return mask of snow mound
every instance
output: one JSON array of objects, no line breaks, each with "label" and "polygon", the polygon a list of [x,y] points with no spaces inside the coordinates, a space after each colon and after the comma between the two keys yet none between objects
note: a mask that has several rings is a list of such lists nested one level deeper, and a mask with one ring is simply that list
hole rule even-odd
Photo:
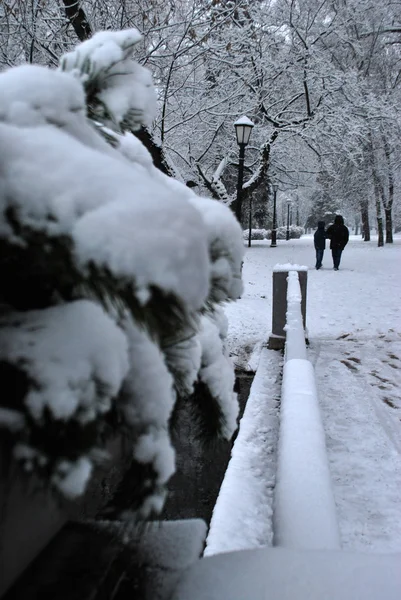
[{"label": "snow mound", "polygon": [[0,74],[0,122],[23,127],[35,127],[47,125],[63,130],[90,147],[98,149],[104,153],[118,156],[108,144],[95,132],[94,128],[88,121],[84,90],[81,83],[68,73],[53,71],[38,65],[23,65],[7,70]]},{"label": "snow mound", "polygon": [[[85,146],[61,131],[48,127],[37,127],[35,131],[0,124],[0,147],[8,150],[1,153],[0,162],[1,171],[0,180],[3,192],[0,196],[0,210],[5,213],[12,208],[26,227],[52,236],[73,235],[77,265],[83,270],[90,261],[108,269],[118,277],[130,278],[138,288],[159,287],[167,294],[172,293],[193,309],[199,309],[208,294],[209,282],[209,264],[206,232],[201,216],[184,198],[176,197],[173,191],[156,180],[139,164],[127,164]],[[3,221],[0,226],[0,235],[4,227],[10,240],[16,237],[10,225]],[[25,243],[23,228],[17,238],[16,243]],[[149,235],[150,224],[154,235]]]},{"label": "snow mound", "polygon": [[212,396],[218,404],[221,414],[221,420],[222,428],[221,435],[229,441],[237,427],[238,406],[237,395],[234,391],[235,375],[231,359],[225,349],[222,338],[224,331],[219,328],[219,322],[225,324],[221,312],[215,320],[212,313],[202,317],[199,337],[202,350],[201,364],[201,368],[199,372],[199,378],[208,388]]},{"label": "snow mound", "polygon": [[103,104],[110,119],[110,123],[119,126],[124,122],[128,123],[131,130],[137,129],[142,125],[151,125],[156,113],[156,97],[150,72],[130,58],[133,47],[140,41],[141,36],[136,29],[132,28],[124,31],[116,31],[98,32],[93,37],[79,45],[71,52],[63,56],[60,63],[60,68],[64,71],[70,72],[81,81],[87,92],[88,96],[93,95],[93,89],[97,90],[96,100]]},{"label": "snow mound", "polygon": [[238,222],[229,208],[215,200],[192,195],[189,199],[191,203],[201,214],[207,229],[210,257],[212,265],[211,270],[211,285],[210,298],[212,302],[219,302],[225,300],[235,300],[239,298],[243,289],[241,277],[242,264],[245,251],[242,240],[242,231]]},{"label": "snow mound", "polygon": [[74,302],[38,311],[29,311],[25,313],[13,313],[0,320],[0,358],[9,360],[16,364],[22,361],[29,376],[35,384],[28,394],[25,401],[30,417],[40,422],[47,407],[54,419],[66,420],[73,417],[82,423],[87,423],[110,409],[111,398],[115,397],[128,371],[128,351],[126,339],[123,332],[99,306],[86,300]]}]

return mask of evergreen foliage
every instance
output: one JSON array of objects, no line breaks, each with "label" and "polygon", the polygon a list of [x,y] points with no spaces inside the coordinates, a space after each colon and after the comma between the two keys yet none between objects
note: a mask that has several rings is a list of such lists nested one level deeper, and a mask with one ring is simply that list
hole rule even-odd
[{"label": "evergreen foliage", "polygon": [[331,198],[329,193],[325,192],[317,192],[313,194],[311,201],[311,211],[307,218],[305,225],[305,228],[310,229],[316,229],[318,221],[324,221],[327,226],[333,222],[335,216],[339,210],[338,206],[336,206],[335,199]]},{"label": "evergreen foliage", "polygon": [[[138,272],[130,267],[129,252],[135,252],[136,221],[132,219],[132,245],[117,247],[118,239],[108,236],[115,248],[85,251],[85,238],[79,238],[74,224],[104,208],[95,201],[74,210],[74,221],[66,227],[62,215],[70,215],[68,184],[65,190],[65,204],[57,197],[57,209],[45,211],[46,202],[52,207],[53,198],[43,198],[43,205],[26,212],[35,178],[46,174],[29,170],[25,188],[16,186],[13,161],[0,166],[0,221],[0,374],[11,394],[2,396],[0,407],[0,430],[7,432],[7,448],[28,472],[34,470],[59,496],[72,500],[83,494],[96,462],[102,459],[105,441],[111,436],[122,433],[132,444],[133,461],[130,473],[130,510],[143,519],[162,508],[165,485],[174,468],[174,454],[169,437],[169,422],[178,394],[182,401],[192,402],[198,413],[203,410],[204,435],[230,438],[235,428],[236,398],[233,390],[234,371],[223,351],[224,323],[221,316],[213,322],[217,303],[236,299],[241,292],[240,273],[243,249],[240,229],[229,209],[210,200],[198,198],[189,188],[166,177],[154,167],[149,153],[130,133],[148,126],[154,114],[155,102],[150,73],[131,58],[134,45],[142,38],[135,29],[124,32],[101,32],[61,58],[64,88],[85,91],[87,119],[82,120],[79,93],[73,101],[67,118],[61,109],[55,120],[46,102],[46,89],[31,113],[30,96],[41,93],[29,86],[30,71],[21,71],[19,78],[3,74],[17,86],[0,95],[0,150],[5,153],[1,135],[31,140],[58,128],[76,140],[76,149],[91,148],[90,161],[101,155],[110,157],[110,167],[133,183],[128,189],[134,212],[143,201],[143,210],[152,213],[136,189],[143,190],[145,180],[165,203],[155,204],[166,216],[162,241],[158,240],[159,256],[142,257]],[[105,198],[111,208],[93,222],[108,232],[108,217],[114,218],[112,198]],[[165,231],[174,216],[189,223],[188,231]],[[226,373],[226,386],[215,386],[219,376],[213,363],[222,359]],[[35,71],[44,83],[57,86],[56,72]],[[13,109],[21,100],[27,111],[21,120]],[[74,183],[74,194],[91,195],[91,190]],[[204,316],[209,314],[208,335],[201,334]],[[125,203],[122,214],[130,218],[130,202]],[[199,402],[199,385],[208,402]],[[153,222],[149,222],[149,249],[151,245]],[[115,182],[116,195],[122,184],[117,175]],[[21,98],[26,75],[26,98]],[[166,264],[165,271],[151,261]],[[109,230],[119,237],[119,229]],[[217,341],[215,350],[207,347]]]}]

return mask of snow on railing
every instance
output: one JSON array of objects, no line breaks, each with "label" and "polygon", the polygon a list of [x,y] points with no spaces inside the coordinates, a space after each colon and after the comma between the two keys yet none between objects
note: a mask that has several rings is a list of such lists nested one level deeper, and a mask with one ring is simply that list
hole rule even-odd
[{"label": "snow on railing", "polygon": [[288,271],[287,306],[285,331],[286,335],[285,351],[286,361],[293,359],[307,359],[305,339],[305,334],[303,324],[301,309],[301,299],[302,299],[298,275],[298,271]]},{"label": "snow on railing", "polygon": [[288,274],[291,272],[297,272],[301,291],[301,300],[300,304],[303,326],[306,327],[306,311],[307,281],[308,267],[292,264],[276,264],[273,269],[272,317],[272,328],[268,343],[268,348],[276,350],[281,350],[285,348],[287,317],[287,294],[288,284]]},{"label": "snow on railing", "polygon": [[281,401],[279,441],[273,518],[274,538],[274,545],[302,549],[334,549],[340,547],[340,539],[325,442],[325,436],[320,413],[313,366],[307,359],[304,327],[301,310],[301,290],[296,266],[289,266],[288,273],[285,356]]}]

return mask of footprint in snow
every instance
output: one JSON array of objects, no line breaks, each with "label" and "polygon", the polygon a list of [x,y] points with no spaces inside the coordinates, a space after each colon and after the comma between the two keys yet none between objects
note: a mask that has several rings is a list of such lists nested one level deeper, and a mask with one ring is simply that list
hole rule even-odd
[{"label": "footprint in snow", "polygon": [[385,403],[389,406],[394,409],[397,409],[397,407],[391,399],[387,397],[383,397],[382,399],[384,403]]},{"label": "footprint in snow", "polygon": [[355,365],[351,363],[347,360],[341,360],[340,362],[346,366],[349,370],[356,372],[358,371],[358,369]]}]

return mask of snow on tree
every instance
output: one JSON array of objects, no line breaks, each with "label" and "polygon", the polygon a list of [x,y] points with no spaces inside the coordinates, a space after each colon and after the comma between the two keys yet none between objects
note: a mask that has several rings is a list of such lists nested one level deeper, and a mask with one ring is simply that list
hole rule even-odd
[{"label": "snow on tree", "polygon": [[233,390],[234,371],[224,347],[224,320],[218,305],[240,296],[243,247],[240,227],[229,209],[210,199],[197,197],[189,188],[161,173],[140,141],[129,133],[153,119],[155,104],[151,74],[131,58],[133,47],[141,38],[137,30],[100,32],[63,57],[59,71],[29,64],[0,73],[0,275],[2,282],[0,297],[0,372],[5,386],[15,391],[1,398],[0,427],[6,434],[10,450],[27,471],[34,470],[60,494],[70,500],[82,494],[104,446],[104,439],[118,430],[131,439],[133,463],[138,477],[135,510],[143,518],[162,508],[165,484],[174,470],[174,454],[169,435],[169,420],[178,395],[190,403],[194,389],[201,381],[210,397],[206,421],[214,434],[230,439],[236,427],[237,403]]},{"label": "snow on tree", "polygon": [[156,113],[156,98],[150,72],[131,58],[133,49],[142,37],[136,29],[130,29],[125,31],[109,32],[100,32],[81,44],[75,49],[61,58],[60,66],[63,71],[70,72],[80,80],[84,86],[90,116],[98,119],[105,124],[109,122],[114,127],[118,126],[133,130],[139,129],[143,125],[150,125]]},{"label": "snow on tree", "polygon": [[[257,206],[257,197],[253,196],[254,220],[258,227],[270,227],[268,216],[272,202],[265,192],[274,179],[284,189],[299,189],[301,196],[323,191],[316,178],[320,172],[333,178],[328,192],[351,213],[360,212],[367,231],[369,207],[381,208],[376,219],[382,220],[386,239],[391,242],[392,212],[399,211],[400,124],[398,107],[400,103],[399,53],[400,33],[398,4],[390,1],[359,0],[319,3],[314,0],[274,3],[224,0],[164,3],[160,1],[133,0],[129,3],[110,0],[38,3],[33,13],[25,2],[16,10],[12,2],[4,0],[0,12],[0,69],[23,61],[56,65],[61,51],[73,50],[76,35],[82,41],[98,30],[118,28],[122,22],[141,28],[144,37],[134,44],[136,35],[117,51],[128,55],[130,43],[141,65],[150,67],[155,78],[160,109],[150,131],[143,128],[135,133],[150,148],[160,167],[171,174],[170,161],[172,156],[183,181],[191,180],[214,197],[228,204],[235,198],[238,150],[232,124],[242,113],[252,117],[256,124],[247,153],[244,193],[244,213],[249,195],[258,189],[265,209]],[[103,106],[99,96],[90,106],[101,114]],[[101,52],[102,41],[98,38],[96,52]],[[122,78],[127,79],[129,59]],[[107,93],[114,95],[112,84]],[[155,137],[160,138],[160,144],[154,144]]]}]

